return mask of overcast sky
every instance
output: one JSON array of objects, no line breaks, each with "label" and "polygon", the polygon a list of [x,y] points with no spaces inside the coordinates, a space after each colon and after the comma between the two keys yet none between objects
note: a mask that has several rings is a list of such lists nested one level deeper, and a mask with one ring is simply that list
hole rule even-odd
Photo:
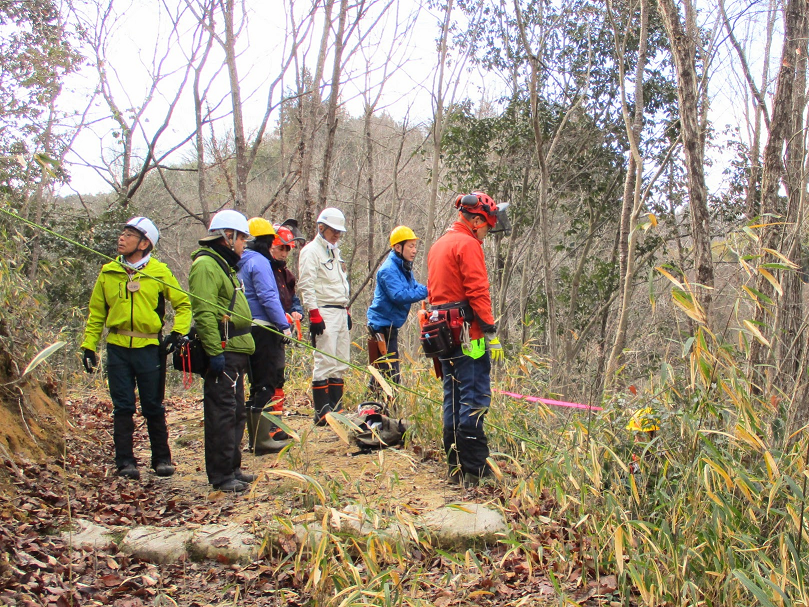
[{"label": "overcast sky", "polygon": [[[384,27],[369,38],[367,51],[354,53],[340,99],[351,114],[360,115],[364,103],[360,91],[368,85],[379,87],[385,75],[381,108],[399,120],[407,114],[411,122],[430,122],[432,114],[431,94],[433,71],[437,61],[436,43],[442,15],[430,10],[424,3],[402,1],[382,18]],[[178,38],[171,35],[171,22],[155,0],[134,0],[116,3],[116,11],[109,20],[106,68],[111,81],[111,92],[122,111],[141,106],[152,83],[156,61],[162,61],[163,80],[145,115],[143,130],[148,137],[162,124],[168,104],[178,87],[192,44],[195,21],[189,13],[183,17]],[[286,1],[249,2],[247,25],[238,38],[239,66],[247,129],[257,126],[265,110],[270,81],[278,75],[288,39]],[[72,182],[63,192],[99,193],[110,189],[98,173],[82,164],[102,165],[101,158],[111,159],[117,145],[116,126],[103,99],[97,94],[86,115],[89,124],[80,134],[68,159]],[[736,59],[725,42],[715,55],[710,85],[711,115],[717,133],[723,131],[726,125],[740,125],[744,131],[745,97],[740,72],[732,67]],[[83,113],[96,88],[97,76],[89,51],[87,67],[68,78],[60,102],[64,111]],[[209,95],[212,104],[224,100],[215,129],[221,137],[230,127],[228,81],[220,48],[214,48],[205,77],[214,80]],[[189,85],[159,146],[164,150],[187,137],[194,129],[191,89]],[[475,102],[496,91],[482,89],[484,80],[472,72],[453,76],[469,80],[460,89]],[[316,22],[300,55],[309,67],[314,63],[323,24]],[[746,19],[737,21],[739,39],[753,39],[763,31],[762,21]],[[89,24],[97,20],[98,10],[92,3],[78,3],[78,16]],[[755,72],[759,73],[764,45],[755,43],[748,46]],[[408,36],[397,36],[392,32],[412,15],[416,23]],[[175,164],[193,157],[191,145],[168,161]],[[711,181],[718,187],[722,160],[711,172]],[[395,57],[388,65],[391,73],[383,74],[382,63],[390,51]],[[703,14],[705,24],[713,21],[715,16],[706,2]],[[294,68],[288,71],[285,87],[293,86]],[[278,116],[276,111],[267,130],[274,128]],[[273,103],[279,102],[281,88],[274,92]],[[773,46],[775,55],[780,51],[780,42]],[[300,6],[297,17],[299,24],[303,19]],[[733,6],[728,2],[728,12],[733,14]],[[144,141],[141,133],[136,140]]]}]

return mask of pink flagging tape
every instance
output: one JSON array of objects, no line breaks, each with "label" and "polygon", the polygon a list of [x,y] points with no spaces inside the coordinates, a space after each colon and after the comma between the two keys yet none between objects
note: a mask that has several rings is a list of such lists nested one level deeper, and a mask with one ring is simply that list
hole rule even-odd
[{"label": "pink flagging tape", "polygon": [[598,411],[604,410],[602,408],[597,406],[593,406],[577,403],[540,398],[533,396],[529,396],[511,392],[499,390],[492,390],[495,392],[517,399],[523,399],[530,402],[541,402],[547,405],[580,409]]}]

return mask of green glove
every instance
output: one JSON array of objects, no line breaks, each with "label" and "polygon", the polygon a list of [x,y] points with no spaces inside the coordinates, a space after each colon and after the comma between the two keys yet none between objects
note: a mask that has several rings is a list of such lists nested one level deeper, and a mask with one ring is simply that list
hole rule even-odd
[{"label": "green glove", "polygon": [[504,360],[504,353],[502,347],[499,340],[496,335],[486,335],[486,341],[490,356],[492,362],[500,362]]}]

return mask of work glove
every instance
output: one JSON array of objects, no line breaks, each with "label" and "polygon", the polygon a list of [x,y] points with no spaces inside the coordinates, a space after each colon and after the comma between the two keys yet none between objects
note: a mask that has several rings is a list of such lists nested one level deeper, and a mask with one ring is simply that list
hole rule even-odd
[{"label": "work glove", "polygon": [[325,330],[326,326],[324,320],[320,314],[318,309],[312,309],[309,311],[310,331],[311,336],[318,336],[323,334]]},{"label": "work glove", "polygon": [[97,358],[95,352],[89,349],[83,349],[83,364],[85,369],[87,373],[93,373],[97,364]]},{"label": "work glove", "polygon": [[349,310],[346,310],[347,314],[347,327],[349,331],[351,330],[353,326],[353,322],[351,314]]},{"label": "work glove", "polygon": [[180,342],[185,336],[176,331],[172,331],[168,336],[166,336],[162,343],[162,352],[165,357],[171,354],[181,345]]},{"label": "work glove", "polygon": [[225,368],[225,358],[224,353],[221,353],[209,358],[209,370],[216,375],[222,374]]},{"label": "work glove", "polygon": [[504,360],[504,351],[496,334],[486,334],[485,337],[487,348],[489,351],[491,362],[500,362]]},{"label": "work glove", "polygon": [[292,343],[290,339],[288,339],[292,337],[292,330],[289,326],[288,328],[283,330],[283,334],[284,336],[280,342],[284,345],[288,345]]}]

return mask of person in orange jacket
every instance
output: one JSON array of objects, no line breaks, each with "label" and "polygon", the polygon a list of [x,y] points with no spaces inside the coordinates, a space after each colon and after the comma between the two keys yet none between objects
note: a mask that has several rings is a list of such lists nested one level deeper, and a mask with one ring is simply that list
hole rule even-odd
[{"label": "person in orange jacket", "polygon": [[483,191],[457,197],[458,219],[431,248],[428,254],[428,298],[431,316],[446,315],[453,320],[462,319],[454,336],[455,347],[439,358],[443,373],[443,445],[447,455],[450,482],[473,484],[492,473],[487,461],[489,454],[488,442],[484,429],[484,419],[491,400],[490,370],[492,360],[501,361],[504,353],[497,337],[489,290],[489,283],[482,244],[487,234],[495,229],[499,220],[503,231],[509,230],[505,213],[506,205],[498,205]]}]

